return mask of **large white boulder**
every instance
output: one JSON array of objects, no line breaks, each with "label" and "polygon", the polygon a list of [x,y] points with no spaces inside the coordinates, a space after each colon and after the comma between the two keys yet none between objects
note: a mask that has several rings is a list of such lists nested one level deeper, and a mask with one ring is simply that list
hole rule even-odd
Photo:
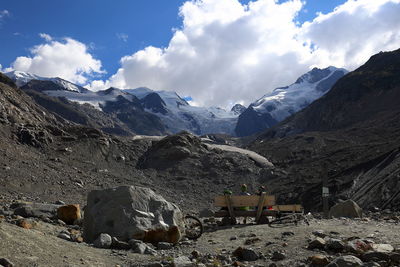
[{"label": "large white boulder", "polygon": [[93,190],[88,194],[87,205],[84,211],[84,238],[86,242],[92,242],[102,233],[106,233],[123,241],[127,241],[131,239],[139,239],[147,242],[156,243],[161,242],[178,243],[181,237],[181,234],[184,230],[183,214],[177,206],[165,200],[162,196],[158,195],[149,188],[134,186],[120,186],[120,187],[102,190]]},{"label": "large white boulder", "polygon": [[329,216],[330,218],[334,217],[337,218],[341,217],[356,218],[361,218],[362,216],[362,210],[357,203],[350,199],[343,202],[339,203],[335,205],[330,209]]}]

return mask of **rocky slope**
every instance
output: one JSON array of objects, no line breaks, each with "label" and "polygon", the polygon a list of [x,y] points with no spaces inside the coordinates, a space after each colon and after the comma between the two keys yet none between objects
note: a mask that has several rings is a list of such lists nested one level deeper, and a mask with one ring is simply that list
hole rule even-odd
[{"label": "rocky slope", "polygon": [[342,77],[348,72],[344,69],[340,69],[333,67],[329,67],[324,69],[315,68],[298,78],[295,83],[285,87],[277,88],[270,93],[265,95],[253,103],[240,115],[234,132],[239,136],[248,136],[260,132],[273,126],[287,117],[306,107],[315,100],[319,98],[329,91],[336,81]]},{"label": "rocky slope", "polygon": [[340,79],[328,93],[303,110],[287,119],[259,136],[249,147],[264,155],[268,155],[276,166],[286,169],[289,173],[287,181],[273,180],[268,182],[287,198],[296,198],[303,201],[307,207],[312,207],[321,200],[321,178],[327,175],[332,196],[332,201],[336,201],[341,198],[352,198],[364,207],[369,208],[373,207],[399,209],[400,205],[399,180],[399,170],[400,115],[400,50],[376,54],[364,65]]}]

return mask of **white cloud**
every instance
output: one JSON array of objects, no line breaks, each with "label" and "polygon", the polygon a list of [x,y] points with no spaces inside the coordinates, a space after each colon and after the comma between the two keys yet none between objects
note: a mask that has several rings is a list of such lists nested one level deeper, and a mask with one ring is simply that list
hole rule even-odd
[{"label": "white cloud", "polygon": [[2,18],[10,16],[10,12],[7,10],[0,10],[0,19],[2,19]]},{"label": "white cloud", "polygon": [[123,33],[117,33],[116,35],[118,39],[122,40],[123,42],[127,42],[129,37],[127,34]]},{"label": "white cloud", "polygon": [[87,45],[70,38],[65,38],[60,41],[55,41],[50,35],[44,34],[39,35],[48,42],[32,47],[31,52],[32,56],[28,57],[23,56],[16,58],[16,59],[8,70],[18,70],[33,73],[40,76],[49,77],[60,77],[75,83],[83,84],[86,83],[89,77],[97,73],[105,73],[101,68],[101,62],[93,57],[88,51]]},{"label": "white cloud", "polygon": [[400,0],[349,0],[329,14],[320,14],[312,21],[301,25],[297,23],[297,14],[305,7],[301,0],[291,0],[280,3],[274,0],[255,0],[244,6],[237,0],[195,0],[185,2],[179,11],[184,21],[181,29],[175,31],[166,49],[150,46],[121,59],[121,69],[106,82],[94,82],[98,87],[110,85],[123,88],[132,88],[145,86],[158,90],[175,90],[181,95],[189,95],[200,105],[220,105],[224,106],[239,102],[248,103],[277,87],[290,84],[300,75],[307,71],[313,66],[325,67],[331,65],[353,69],[363,63],[373,54],[383,50],[392,50],[400,47]]},{"label": "white cloud", "polygon": [[48,34],[44,33],[39,33],[39,36],[48,42],[52,41],[52,37]]}]

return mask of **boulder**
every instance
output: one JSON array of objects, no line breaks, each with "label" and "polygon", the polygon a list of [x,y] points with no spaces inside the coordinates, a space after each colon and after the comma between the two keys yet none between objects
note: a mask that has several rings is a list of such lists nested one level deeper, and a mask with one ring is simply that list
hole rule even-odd
[{"label": "boulder", "polygon": [[81,219],[81,215],[80,206],[79,204],[76,204],[72,205],[68,205],[62,206],[57,209],[57,215],[59,219],[63,221],[67,224],[74,224],[75,221]]},{"label": "boulder", "polygon": [[148,188],[133,186],[120,186],[120,187],[102,190],[93,190],[88,194],[87,205],[85,208],[84,225],[84,238],[86,242],[92,242],[101,233],[106,233],[123,241],[128,241],[133,238],[156,244],[160,242],[178,243],[184,230],[184,222],[182,213],[177,206],[165,200],[162,196],[155,194],[155,192]]},{"label": "boulder", "polygon": [[343,217],[354,218],[358,217],[362,218],[362,209],[354,201],[349,199],[343,202],[337,204],[330,209],[329,216],[330,218],[334,217],[336,218]]}]

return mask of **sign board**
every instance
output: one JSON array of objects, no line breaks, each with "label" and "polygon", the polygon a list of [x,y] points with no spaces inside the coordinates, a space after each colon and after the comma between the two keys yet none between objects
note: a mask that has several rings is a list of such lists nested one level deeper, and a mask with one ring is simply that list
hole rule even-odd
[{"label": "sign board", "polygon": [[324,197],[329,196],[329,188],[327,187],[322,187],[322,196]]}]

